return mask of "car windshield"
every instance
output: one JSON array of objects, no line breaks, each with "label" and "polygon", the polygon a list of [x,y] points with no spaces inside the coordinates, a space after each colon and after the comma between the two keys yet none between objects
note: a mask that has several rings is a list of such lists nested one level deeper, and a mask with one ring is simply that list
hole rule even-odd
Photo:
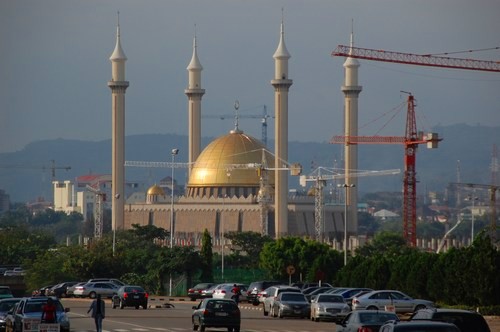
[{"label": "car windshield", "polygon": [[0,312],[7,312],[15,305],[16,301],[7,301],[3,302],[0,302]]},{"label": "car windshield", "polygon": [[0,295],[11,295],[11,293],[10,289],[6,288],[0,288]]},{"label": "car windshield", "polygon": [[[26,303],[24,311],[25,313],[42,312],[42,308],[46,301],[32,301],[34,302],[30,302]],[[53,301],[56,306],[56,311],[63,311],[63,308],[61,303],[57,301]]]},{"label": "car windshield", "polygon": [[343,297],[342,296],[330,295],[322,295],[318,297],[318,302],[325,303],[323,302],[336,303],[343,303],[344,301]]},{"label": "car windshield", "polygon": [[281,300],[284,301],[302,302],[306,302],[306,300],[303,294],[296,293],[298,294],[282,294]]},{"label": "car windshield", "polygon": [[359,317],[361,322],[371,324],[369,323],[378,324],[382,324],[390,320],[398,320],[398,316],[395,314],[390,313],[386,313],[374,311],[373,313],[360,313]]}]

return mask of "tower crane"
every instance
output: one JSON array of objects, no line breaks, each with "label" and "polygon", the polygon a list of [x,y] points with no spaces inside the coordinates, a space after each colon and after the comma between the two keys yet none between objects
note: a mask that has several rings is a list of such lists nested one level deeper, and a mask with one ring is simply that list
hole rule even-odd
[{"label": "tower crane", "polygon": [[52,181],[55,181],[56,175],[56,170],[61,169],[68,171],[71,170],[71,166],[56,166],[55,161],[56,160],[51,160],[51,164],[50,166],[44,165],[32,165],[18,164],[0,165],[0,168],[19,169],[40,169],[44,171],[47,169],[51,169],[51,175]]},{"label": "tower crane", "polygon": [[330,143],[339,144],[403,144],[405,148],[404,165],[403,194],[403,235],[407,242],[412,246],[416,246],[416,185],[417,181],[416,176],[416,155],[418,144],[427,144],[427,148],[437,148],[438,142],[441,141],[437,133],[430,133],[424,137],[422,133],[417,133],[415,113],[415,101],[413,95],[409,94],[408,99],[406,126],[406,131],[405,136],[334,136]]},{"label": "tower crane", "polygon": [[[267,166],[266,154],[274,155],[267,149],[262,149],[262,158],[260,163],[244,163],[242,164],[232,163],[220,165],[214,165],[208,164],[199,166],[207,168],[224,168],[229,172],[235,169],[247,169],[256,171],[259,178],[259,192],[257,198],[259,205],[261,214],[260,216],[261,235],[268,235],[268,217],[269,205],[272,200],[270,194],[269,178],[268,171],[285,170],[290,171],[291,176],[299,176],[302,171],[302,167],[299,163],[290,164],[283,160],[283,167],[277,168]],[[138,161],[125,161],[125,167],[145,167],[168,168],[186,168],[191,167],[194,163],[164,162]]]},{"label": "tower crane", "polygon": [[[236,114],[231,114],[209,115],[203,115],[202,118],[213,118],[222,120],[233,119],[239,119],[243,118],[256,119],[260,119],[261,121],[262,132],[261,133],[261,139],[264,145],[267,146],[267,135],[268,119],[275,117],[268,114],[266,105],[262,105],[262,110],[263,108],[262,114],[238,114],[236,106],[235,105]],[[239,107],[239,102],[234,103]]]},{"label": "tower crane", "polygon": [[[345,173],[341,173],[333,168],[319,167],[313,171],[311,175],[300,175],[300,185],[305,187],[307,182],[314,182],[315,195],[315,225],[316,241],[322,241],[324,229],[324,196],[323,189],[327,181],[345,178]],[[353,177],[380,176],[383,175],[393,175],[400,174],[401,170],[399,169],[389,169],[391,170],[371,171],[359,171],[349,174]]]},{"label": "tower crane", "polygon": [[103,203],[106,198],[106,194],[103,192],[93,187],[94,186],[87,185],[85,188],[95,194],[94,215],[94,236],[97,240],[102,237],[103,229]]},{"label": "tower crane", "polygon": [[497,222],[496,205],[496,194],[497,190],[500,190],[500,186],[493,184],[490,185],[486,184],[464,183],[453,183],[451,184],[457,187],[468,188],[474,188],[485,189],[489,190],[490,197],[489,201],[490,207],[490,229],[489,231],[492,242],[495,243],[496,241],[496,226]]},{"label": "tower crane", "polygon": [[[428,147],[432,146],[436,147],[439,140],[437,136],[417,137],[415,132],[412,143],[409,139],[409,125],[414,125],[414,117],[411,122],[410,112],[410,108],[413,102],[409,102],[407,124],[407,133],[406,137],[367,137],[351,138],[337,136],[333,138],[332,143],[357,144],[363,143],[370,144],[405,144],[405,168],[403,210],[404,236],[410,245],[416,246],[416,227],[415,166],[415,155],[416,147],[420,144],[427,143]],[[342,45],[338,45],[331,55],[369,60],[423,66],[493,72],[500,72],[500,62],[457,58],[424,54],[420,55],[416,54],[379,50]]]}]

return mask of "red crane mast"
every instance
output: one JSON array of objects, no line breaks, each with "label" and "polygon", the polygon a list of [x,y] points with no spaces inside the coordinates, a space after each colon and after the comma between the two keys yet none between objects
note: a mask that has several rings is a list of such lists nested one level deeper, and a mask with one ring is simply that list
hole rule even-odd
[{"label": "red crane mast", "polygon": [[[416,151],[419,144],[427,143],[427,148],[437,148],[437,143],[441,140],[435,133],[429,134],[425,137],[417,132],[414,107],[415,103],[411,93],[408,98],[408,109],[405,136],[334,136],[330,143],[345,144],[405,144],[405,155],[404,160],[405,168],[403,184],[403,219],[404,237],[410,245],[416,246]],[[371,49],[342,45],[338,45],[331,55],[369,60],[414,65],[479,71],[500,72],[500,62],[457,58],[429,55],[422,55]]]},{"label": "red crane mast", "polygon": [[403,200],[403,233],[404,237],[411,246],[416,246],[416,185],[417,181],[416,176],[416,152],[419,144],[426,144],[430,148],[437,148],[437,145],[440,140],[437,134],[433,133],[424,137],[422,133],[417,132],[415,112],[415,100],[413,95],[409,94],[407,105],[407,110],[406,129],[405,136],[334,136],[330,142],[334,144],[402,144],[405,146],[404,161]]}]

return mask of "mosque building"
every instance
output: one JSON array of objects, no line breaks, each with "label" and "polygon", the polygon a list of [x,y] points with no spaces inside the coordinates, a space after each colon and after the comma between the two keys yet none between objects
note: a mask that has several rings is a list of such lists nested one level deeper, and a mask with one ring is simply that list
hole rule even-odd
[{"label": "mosque building", "polygon": [[[276,237],[288,235],[307,236],[315,238],[314,196],[290,196],[288,189],[288,175],[295,170],[288,162],[288,91],[293,82],[288,76],[288,61],[290,55],[285,45],[284,25],[282,21],[279,43],[273,57],[275,61],[275,72],[271,83],[275,92],[275,113],[276,121],[275,154],[268,151],[262,142],[241,130],[236,119],[235,128],[228,133],[215,139],[201,150],[201,115],[202,97],[205,93],[201,80],[203,67],[198,57],[196,36],[194,37],[192,58],[187,68],[188,74],[188,86],[185,92],[188,99],[188,153],[189,157],[188,170],[189,179],[184,194],[172,197],[156,184],[148,189],[145,201],[125,203],[123,225],[117,225],[117,229],[130,229],[133,224],[152,225],[173,231],[175,242],[198,244],[205,229],[209,231],[216,240],[222,233],[233,232],[251,231]],[[341,241],[344,233],[343,207],[333,205],[324,207],[324,239]],[[348,231],[354,233],[354,228]]]}]

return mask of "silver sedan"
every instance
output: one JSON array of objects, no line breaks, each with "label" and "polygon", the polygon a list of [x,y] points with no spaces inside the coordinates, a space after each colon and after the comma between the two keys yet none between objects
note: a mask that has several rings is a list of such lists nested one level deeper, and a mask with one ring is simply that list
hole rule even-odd
[{"label": "silver sedan", "polygon": [[96,282],[92,283],[87,283],[82,285],[76,286],[73,295],[76,297],[85,297],[96,298],[98,294],[99,296],[111,298],[116,295],[119,287],[111,282]]},{"label": "silver sedan", "polygon": [[352,300],[352,310],[359,310],[365,309],[370,310],[381,310],[394,311],[398,313],[410,313],[422,309],[435,307],[434,303],[428,300],[414,299],[407,295],[399,291],[393,290],[380,290],[367,293],[360,296],[355,296]]},{"label": "silver sedan", "polygon": [[317,322],[321,320],[336,320],[340,317],[344,317],[350,310],[350,308],[341,295],[327,294],[322,294],[314,295],[311,300],[311,320]]}]

